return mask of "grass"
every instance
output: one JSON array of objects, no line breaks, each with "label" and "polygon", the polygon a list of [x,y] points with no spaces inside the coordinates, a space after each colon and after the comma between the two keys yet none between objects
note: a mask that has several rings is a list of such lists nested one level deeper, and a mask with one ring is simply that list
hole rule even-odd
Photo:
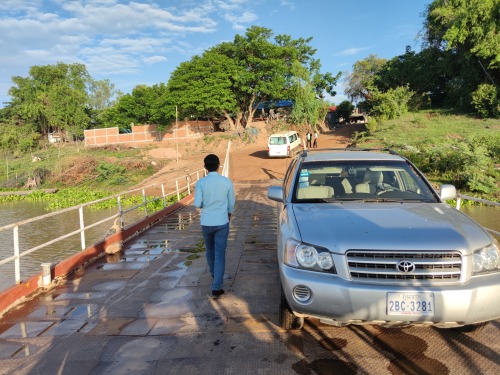
[{"label": "grass", "polygon": [[461,193],[496,201],[500,199],[500,121],[496,119],[479,119],[462,115],[450,114],[444,111],[423,111],[415,113],[410,113],[395,119],[366,126],[371,130],[355,135],[354,139],[358,147],[380,147],[393,149],[407,157],[436,185],[450,183],[456,186]]},{"label": "grass", "polygon": [[415,113],[411,113],[394,120],[389,120],[383,123],[377,125],[377,129],[375,133],[365,138],[365,142],[391,148],[399,149],[409,146],[421,147],[419,146],[429,147],[446,142],[452,142],[464,140],[476,136],[498,137],[500,133],[500,121],[497,119],[488,119],[484,120],[458,115],[449,115],[442,111],[423,111]]},{"label": "grass", "polygon": [[[155,166],[143,154],[146,149],[139,149],[116,146],[103,148],[86,148],[80,143],[68,143],[60,145],[49,145],[43,149],[22,155],[16,155],[2,151],[0,162],[0,181],[2,185],[2,190],[15,190],[21,188],[29,178],[35,175],[42,176],[42,188],[63,188],[77,185],[82,188],[102,189],[113,192],[121,191],[129,186],[133,186],[153,174],[168,162],[155,160]],[[40,159],[33,162],[34,156]]]}]

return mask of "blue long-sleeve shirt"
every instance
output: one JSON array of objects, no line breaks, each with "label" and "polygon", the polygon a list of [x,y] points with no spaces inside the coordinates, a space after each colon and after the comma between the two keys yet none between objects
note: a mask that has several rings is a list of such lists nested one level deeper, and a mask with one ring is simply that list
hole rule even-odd
[{"label": "blue long-sleeve shirt", "polygon": [[232,214],[234,212],[235,200],[234,188],[230,179],[220,175],[216,172],[210,172],[208,175],[199,180],[196,184],[194,196],[194,206],[202,209],[201,216],[201,225],[208,226],[212,226],[223,225],[229,222],[228,213]]}]

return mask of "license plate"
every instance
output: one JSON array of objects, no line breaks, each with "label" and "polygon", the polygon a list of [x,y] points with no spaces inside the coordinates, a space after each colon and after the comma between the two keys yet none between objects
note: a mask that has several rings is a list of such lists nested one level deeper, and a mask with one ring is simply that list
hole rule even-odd
[{"label": "license plate", "polygon": [[435,308],[434,303],[434,296],[432,292],[388,292],[386,303],[388,315],[400,315],[423,316],[434,316],[434,312]]}]

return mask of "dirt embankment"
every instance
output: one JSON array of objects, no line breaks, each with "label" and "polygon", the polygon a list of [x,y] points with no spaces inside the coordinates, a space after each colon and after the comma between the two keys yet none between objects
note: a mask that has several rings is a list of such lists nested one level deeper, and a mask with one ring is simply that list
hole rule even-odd
[{"label": "dirt embankment", "polygon": [[[267,142],[268,134],[260,133],[253,143],[248,144],[238,141],[232,142],[230,160],[230,177],[234,182],[276,179],[282,178],[291,159],[287,158],[267,158]],[[216,139],[210,143],[200,140],[187,144],[183,144],[175,148],[162,148],[149,151],[151,156],[168,158],[172,161],[160,171],[141,184],[146,185],[160,183],[170,176],[175,177],[199,169],[203,169],[203,158],[209,153],[216,153],[222,161],[226,153],[228,141],[222,137],[223,133],[213,135]],[[354,132],[365,130],[364,124],[343,125],[343,126],[320,134],[318,140],[318,148],[346,148],[350,143]],[[301,134],[301,138],[305,138],[305,134]]]}]

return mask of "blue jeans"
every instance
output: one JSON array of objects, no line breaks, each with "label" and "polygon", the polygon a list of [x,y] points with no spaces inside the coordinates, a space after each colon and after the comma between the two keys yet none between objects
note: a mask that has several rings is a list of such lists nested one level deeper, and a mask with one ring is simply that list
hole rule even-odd
[{"label": "blue jeans", "polygon": [[211,286],[211,290],[218,290],[222,289],[225,267],[225,255],[229,231],[229,223],[218,226],[202,226],[202,234],[203,234],[206,251],[206,257],[210,273],[213,278],[213,282]]}]

